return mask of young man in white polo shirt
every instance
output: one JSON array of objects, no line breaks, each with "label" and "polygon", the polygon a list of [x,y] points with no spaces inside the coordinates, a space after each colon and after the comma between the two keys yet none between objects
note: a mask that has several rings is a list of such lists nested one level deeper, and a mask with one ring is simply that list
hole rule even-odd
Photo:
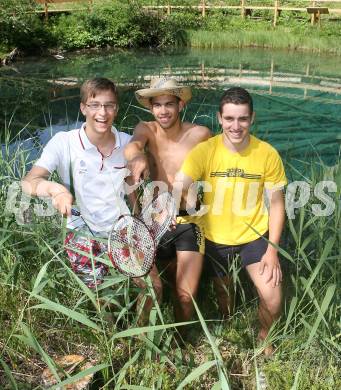
[{"label": "young man in white polo shirt", "polygon": [[[118,107],[118,98],[115,84],[111,80],[104,78],[96,78],[85,81],[81,88],[81,100],[80,109],[86,119],[80,129],[57,133],[46,145],[41,156],[23,180],[22,185],[25,192],[36,196],[51,197],[53,205],[62,214],[68,216],[68,228],[72,229],[66,237],[67,248],[76,248],[84,252],[91,253],[96,257],[106,250],[105,244],[95,240],[92,236],[104,237],[120,214],[130,213],[124,199],[124,182],[127,175],[126,164],[123,149],[130,139],[129,135],[118,131],[112,124],[117,115]],[[91,288],[102,282],[104,276],[107,272],[107,267],[97,260],[92,268],[91,256],[86,256],[68,249],[67,251],[73,269],[84,282]],[[47,179],[56,170],[61,178],[61,184]],[[75,202],[82,217],[74,217],[70,212]]]}]

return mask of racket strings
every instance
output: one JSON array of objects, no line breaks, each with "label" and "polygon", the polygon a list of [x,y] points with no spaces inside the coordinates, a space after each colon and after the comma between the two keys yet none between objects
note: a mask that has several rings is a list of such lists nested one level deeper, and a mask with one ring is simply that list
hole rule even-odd
[{"label": "racket strings", "polygon": [[145,223],[151,232],[155,240],[158,241],[168,229],[170,225],[176,216],[176,207],[175,200],[169,192],[164,192],[151,201],[149,204],[144,207],[141,214],[141,218]]},{"label": "racket strings", "polygon": [[129,276],[135,277],[142,276],[149,272],[154,262],[154,256],[155,248],[153,239],[146,225],[141,221],[131,216],[123,216],[113,228],[110,234],[108,242],[109,246],[108,251],[113,263],[120,271]]}]

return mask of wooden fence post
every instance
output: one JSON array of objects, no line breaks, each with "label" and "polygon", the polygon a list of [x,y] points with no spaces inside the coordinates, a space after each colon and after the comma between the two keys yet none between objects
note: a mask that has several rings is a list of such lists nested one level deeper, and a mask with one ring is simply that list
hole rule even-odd
[{"label": "wooden fence post", "polygon": [[269,92],[270,96],[272,93],[273,76],[274,70],[274,61],[272,57],[271,60],[270,75]]},{"label": "wooden fence post", "polygon": [[171,13],[171,8],[170,3],[168,3],[167,8],[167,15],[169,16]]},{"label": "wooden fence post", "polygon": [[274,0],[274,17],[273,26],[276,26],[277,23],[278,13],[279,0]]},{"label": "wooden fence post", "polygon": [[205,0],[202,0],[202,17],[205,17],[206,15],[206,7]]},{"label": "wooden fence post", "polygon": [[201,67],[201,73],[202,83],[202,87],[205,87],[206,86],[205,75],[205,65],[204,60],[202,60]]},{"label": "wooden fence post", "polygon": [[44,6],[45,15],[44,17],[46,23],[48,19],[48,5],[47,1],[44,1]]},{"label": "wooden fence post", "polygon": [[[315,13],[312,13],[311,16],[311,25],[314,25],[315,24],[316,18]],[[315,7],[316,5],[316,4],[315,0],[313,0],[312,3],[312,7]]]},{"label": "wooden fence post", "polygon": [[[309,77],[310,68],[310,64],[309,63],[306,65],[306,69],[305,76],[308,77]],[[308,98],[307,97],[307,88],[304,88],[304,99]]]},{"label": "wooden fence post", "polygon": [[245,0],[241,0],[241,15],[244,20],[245,18]]},{"label": "wooden fence post", "polygon": [[88,5],[89,11],[90,12],[91,12],[93,7],[93,0],[89,0],[88,2],[89,6]]}]

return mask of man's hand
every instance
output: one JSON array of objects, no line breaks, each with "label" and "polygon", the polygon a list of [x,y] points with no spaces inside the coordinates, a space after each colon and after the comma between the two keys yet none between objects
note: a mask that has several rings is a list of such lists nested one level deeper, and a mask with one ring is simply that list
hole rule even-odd
[{"label": "man's hand", "polygon": [[52,203],[55,208],[63,215],[67,216],[71,216],[71,210],[73,202],[73,198],[72,194],[68,191],[67,190],[63,190],[52,194]]},{"label": "man's hand", "polygon": [[282,273],[277,251],[270,243],[267,250],[263,256],[260,262],[259,269],[259,274],[262,275],[265,273],[266,279],[266,283],[271,282],[272,287],[279,285],[282,281]]},{"label": "man's hand", "polygon": [[73,201],[73,196],[65,186],[61,184],[48,180],[50,173],[47,169],[37,166],[33,166],[29,173],[23,178],[22,183],[22,187],[24,192],[31,196],[50,197],[52,201],[53,206],[63,215],[71,216],[71,208]]},{"label": "man's hand", "polygon": [[135,184],[140,181],[140,179],[144,180],[148,178],[149,176],[149,169],[147,157],[142,153],[140,153],[135,157],[128,162],[127,167],[130,170],[132,179],[133,179],[133,184]]},{"label": "man's hand", "polygon": [[177,222],[176,217],[173,217],[168,230],[173,231],[175,230],[177,226]]}]

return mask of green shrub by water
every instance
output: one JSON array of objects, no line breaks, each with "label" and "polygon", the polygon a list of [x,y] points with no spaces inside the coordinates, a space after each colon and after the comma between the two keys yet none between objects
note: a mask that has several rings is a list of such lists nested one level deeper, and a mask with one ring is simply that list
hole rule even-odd
[{"label": "green shrub by water", "polygon": [[75,49],[91,47],[101,47],[106,46],[126,48],[133,47],[163,47],[171,44],[176,45],[181,36],[178,32],[180,30],[179,23],[172,23],[168,20],[144,12],[138,7],[127,4],[114,3],[95,7],[91,13],[80,13],[69,15],[65,15],[55,18],[51,21],[50,30],[55,39],[58,47],[64,49]]},{"label": "green shrub by water", "polygon": [[9,49],[16,47],[25,50],[32,50],[40,48],[51,43],[50,37],[41,19],[36,15],[33,12],[36,6],[35,0],[0,0],[0,45]]},{"label": "green shrub by water", "polygon": [[17,0],[0,0],[0,6],[5,12],[0,14],[0,26],[1,32],[0,43],[10,50],[14,46],[27,51],[53,49],[64,49],[69,50],[107,46],[123,48],[142,47],[161,47],[183,43],[184,39],[184,34],[178,22],[162,18],[158,15],[145,13],[138,4],[122,2],[107,2],[95,4],[91,12],[79,11],[71,14],[55,15],[50,15],[48,22],[44,23],[41,18],[33,13],[36,6],[33,0],[26,0],[22,3]]}]

